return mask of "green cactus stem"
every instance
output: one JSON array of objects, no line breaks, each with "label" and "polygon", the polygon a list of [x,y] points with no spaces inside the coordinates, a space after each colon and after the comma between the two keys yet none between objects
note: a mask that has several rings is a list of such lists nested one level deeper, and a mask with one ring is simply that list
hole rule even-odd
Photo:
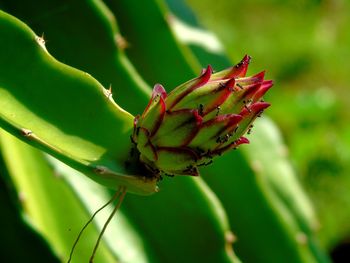
[{"label": "green cactus stem", "polygon": [[133,125],[133,116],[118,106],[113,100],[109,91],[88,74],[72,68],[57,61],[46,50],[44,40],[36,35],[24,24],[15,18],[3,12],[0,12],[1,35],[0,48],[0,126],[24,141],[37,147],[49,153],[87,175],[94,180],[109,187],[117,189],[120,185],[127,186],[128,191],[141,194],[150,194],[157,190],[155,179],[146,179],[141,175],[128,172],[125,162],[129,157],[129,152],[131,147],[130,136]]}]

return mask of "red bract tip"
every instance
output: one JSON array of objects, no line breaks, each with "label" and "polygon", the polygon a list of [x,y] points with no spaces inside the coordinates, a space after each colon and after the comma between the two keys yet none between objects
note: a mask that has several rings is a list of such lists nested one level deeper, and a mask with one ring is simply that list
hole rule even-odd
[{"label": "red bract tip", "polygon": [[251,58],[249,55],[245,55],[242,60],[238,64],[231,68],[233,69],[223,78],[230,78],[245,77],[245,76],[247,72],[248,66],[250,62]]},{"label": "red bract tip", "polygon": [[249,115],[255,115],[262,111],[270,106],[270,104],[265,102],[258,102],[254,103],[248,107],[244,107],[240,113],[239,115],[240,115],[244,118]]},{"label": "red bract tip", "polygon": [[213,151],[212,152],[213,155],[220,155],[224,152],[237,147],[242,144],[248,144],[249,142],[249,140],[248,139],[244,137],[240,137],[235,141],[230,144],[225,146],[221,148],[219,148]]},{"label": "red bract tip", "polygon": [[256,83],[258,84],[253,84],[245,87],[243,93],[242,97],[248,99],[246,98],[250,98],[257,92],[258,92],[261,87],[261,83]]},{"label": "red bract tip", "polygon": [[234,142],[234,144],[235,146],[233,147],[236,147],[242,144],[248,144],[250,143],[248,139],[242,136],[243,137],[241,137]]},{"label": "red bract tip", "polygon": [[272,87],[274,83],[273,80],[265,80],[264,82],[263,80],[262,87],[264,87],[264,88],[268,86],[268,88]]},{"label": "red bract tip", "polygon": [[242,60],[242,64],[243,63],[249,64],[251,61],[252,57],[246,54]]},{"label": "red bract tip", "polygon": [[156,96],[160,96],[161,98],[165,99],[167,96],[166,92],[164,88],[161,84],[155,84],[155,85],[152,91],[151,98],[142,115],[143,118],[148,111],[153,101],[156,97]]},{"label": "red bract tip", "polygon": [[261,72],[260,72],[257,74],[251,77],[253,79],[256,81],[259,81],[260,82],[264,80],[265,75],[266,71],[265,70]]},{"label": "red bract tip", "polygon": [[155,84],[155,85],[152,92],[152,97],[158,95],[156,94],[160,94],[160,95],[164,100],[167,96],[167,94],[164,88],[161,84]]},{"label": "red bract tip", "polygon": [[196,89],[204,85],[209,81],[213,71],[211,66],[209,64],[205,70],[202,70],[201,76],[199,76],[194,84],[185,90],[180,94],[179,94],[169,107],[169,111],[187,95]]},{"label": "red bract tip", "polygon": [[207,83],[209,80],[213,72],[213,70],[211,66],[212,65],[208,65],[206,69],[202,70],[201,76],[197,79],[200,80],[193,86],[198,87],[199,87]]},{"label": "red bract tip", "polygon": [[260,87],[258,91],[254,94],[253,102],[256,102],[257,101],[264,96],[264,95],[273,85],[273,81],[271,80],[266,80],[265,82],[264,80]]},{"label": "red bract tip", "polygon": [[253,112],[259,112],[266,109],[267,108],[272,104],[265,102],[257,102],[255,103],[250,106],[250,110]]}]

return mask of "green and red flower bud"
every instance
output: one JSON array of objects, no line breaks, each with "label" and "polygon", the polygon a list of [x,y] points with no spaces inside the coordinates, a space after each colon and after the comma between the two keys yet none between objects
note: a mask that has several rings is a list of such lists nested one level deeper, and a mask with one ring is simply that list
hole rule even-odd
[{"label": "green and red flower bud", "polygon": [[212,162],[212,158],[249,141],[243,136],[252,126],[253,121],[271,104],[262,101],[262,97],[273,85],[272,80],[264,80],[265,72],[249,77],[245,77],[250,60],[250,56],[245,56],[240,63],[232,67],[214,74],[210,65],[205,69],[198,78],[189,81],[177,87],[167,95],[166,91],[160,84],[156,84],[153,90],[152,97],[143,114],[135,117],[133,139],[140,154],[140,160],[153,174],[186,175],[198,175],[197,167]]}]

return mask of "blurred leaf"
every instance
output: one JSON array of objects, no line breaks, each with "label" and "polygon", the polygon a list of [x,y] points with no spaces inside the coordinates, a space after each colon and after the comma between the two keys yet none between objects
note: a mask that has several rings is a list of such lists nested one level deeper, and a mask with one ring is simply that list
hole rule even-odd
[{"label": "blurred leaf", "polygon": [[[58,257],[63,261],[67,260],[73,243],[83,223],[88,220],[88,216],[84,209],[76,198],[74,194],[61,178],[55,175],[43,156],[41,152],[21,142],[5,132],[1,131],[1,151],[11,178],[18,193],[24,214],[32,226],[40,232],[44,238],[48,241]],[[97,240],[97,231],[93,228],[88,228],[84,234],[85,238],[81,240],[74,254],[74,262],[85,262],[88,258],[93,247],[91,240]],[[111,253],[105,246],[106,245],[102,243],[95,262],[115,262],[116,258]]]},{"label": "blurred leaf", "polygon": [[[166,89],[170,91],[178,85],[194,77],[195,73],[199,72],[201,68],[197,61],[187,47],[180,45],[169,27],[168,22],[171,18],[166,7],[162,1],[154,0],[145,1],[131,0],[117,0],[119,1],[104,0],[112,12],[116,17],[122,34],[125,38],[127,43],[126,52],[129,57],[145,80],[151,85],[158,83],[163,84]],[[167,73],[171,70],[171,74]]]},{"label": "blurred leaf", "polygon": [[[14,199],[9,190],[13,190],[6,181],[5,177],[6,170],[3,163],[1,163],[0,189],[1,209],[1,214],[0,221],[2,228],[2,235],[0,241],[0,248],[1,258],[7,262],[36,262],[38,258],[46,262],[60,262],[53,253],[48,245],[42,237],[39,237],[37,233],[31,229],[19,213],[18,201],[12,200]],[[21,253],[18,253],[13,250],[14,247],[21,247]]]}]

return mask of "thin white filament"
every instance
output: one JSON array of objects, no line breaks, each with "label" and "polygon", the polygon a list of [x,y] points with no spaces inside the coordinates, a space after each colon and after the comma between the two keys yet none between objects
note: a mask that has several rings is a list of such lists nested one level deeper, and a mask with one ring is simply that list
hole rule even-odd
[{"label": "thin white filament", "polygon": [[101,231],[99,236],[97,240],[92,254],[89,261],[91,263],[93,263],[93,260],[100,242],[103,235],[108,225],[113,217],[120,207],[126,194],[126,187],[119,187],[121,188],[117,191],[120,193],[118,202],[117,203],[114,209],[108,218]]},{"label": "thin white filament", "polygon": [[97,214],[111,203],[115,201],[120,195],[122,191],[123,187],[120,187],[110,200],[98,209],[91,217],[83,227],[80,231],[72,247],[69,258],[67,262],[68,263],[70,263],[71,262],[74,251],[77,244],[84,231],[93,220],[94,218]]}]

